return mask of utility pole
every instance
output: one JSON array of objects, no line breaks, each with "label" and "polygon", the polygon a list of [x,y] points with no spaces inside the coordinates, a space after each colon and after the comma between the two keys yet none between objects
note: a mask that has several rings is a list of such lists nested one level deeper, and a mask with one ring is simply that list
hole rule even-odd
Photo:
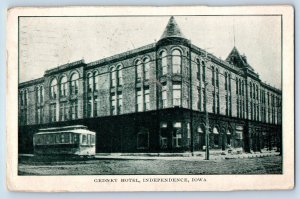
[{"label": "utility pole", "polygon": [[205,160],[209,160],[209,121],[208,117],[207,104],[207,89],[208,83],[206,80],[205,85],[205,114],[206,118],[204,119],[206,119],[205,126],[205,133],[206,147]]}]

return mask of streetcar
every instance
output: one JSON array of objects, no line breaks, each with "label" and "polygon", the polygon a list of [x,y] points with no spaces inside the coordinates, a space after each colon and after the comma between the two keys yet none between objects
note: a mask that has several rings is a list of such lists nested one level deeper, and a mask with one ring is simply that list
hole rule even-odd
[{"label": "streetcar", "polygon": [[95,146],[96,139],[95,132],[90,131],[86,126],[80,125],[76,125],[72,126],[68,126],[51,128],[40,129],[37,133],[35,133],[33,137],[34,155],[64,155],[85,156],[94,156],[96,151]]}]

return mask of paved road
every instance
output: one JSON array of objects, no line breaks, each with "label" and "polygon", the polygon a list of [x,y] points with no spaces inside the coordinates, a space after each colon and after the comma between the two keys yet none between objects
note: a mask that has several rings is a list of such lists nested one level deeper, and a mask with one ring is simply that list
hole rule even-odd
[{"label": "paved road", "polygon": [[108,175],[112,174],[116,175],[121,174],[176,174],[280,174],[282,171],[282,156],[270,156],[268,157],[238,159],[229,159],[211,160],[207,161],[190,158],[170,159],[104,159],[74,160],[70,160],[62,161],[64,160],[47,161],[34,159],[33,157],[19,157],[19,175]]}]

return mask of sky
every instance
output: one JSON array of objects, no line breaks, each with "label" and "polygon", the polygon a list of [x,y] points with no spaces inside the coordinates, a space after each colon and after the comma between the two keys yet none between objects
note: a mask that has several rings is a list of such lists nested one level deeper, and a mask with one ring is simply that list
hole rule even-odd
[{"label": "sky", "polygon": [[[38,78],[43,76],[46,70],[71,62],[83,59],[87,63],[130,50],[155,42],[159,40],[169,20],[170,16],[155,16],[153,17],[32,17],[20,18],[20,69],[20,82],[26,81]],[[281,20],[280,16],[175,16],[176,21],[185,37],[190,40],[195,45],[224,60],[235,45],[241,54],[245,54],[249,63],[260,76],[261,80],[277,88],[281,88]]]}]

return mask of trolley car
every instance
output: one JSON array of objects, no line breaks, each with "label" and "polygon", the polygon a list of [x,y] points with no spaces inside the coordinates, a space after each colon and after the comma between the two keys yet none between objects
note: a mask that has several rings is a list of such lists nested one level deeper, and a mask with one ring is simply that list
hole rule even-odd
[{"label": "trolley car", "polygon": [[51,128],[40,129],[38,133],[34,134],[33,139],[34,153],[37,155],[66,155],[89,156],[95,156],[95,132],[89,131],[86,126],[77,125],[75,126],[67,126],[63,127]]}]

